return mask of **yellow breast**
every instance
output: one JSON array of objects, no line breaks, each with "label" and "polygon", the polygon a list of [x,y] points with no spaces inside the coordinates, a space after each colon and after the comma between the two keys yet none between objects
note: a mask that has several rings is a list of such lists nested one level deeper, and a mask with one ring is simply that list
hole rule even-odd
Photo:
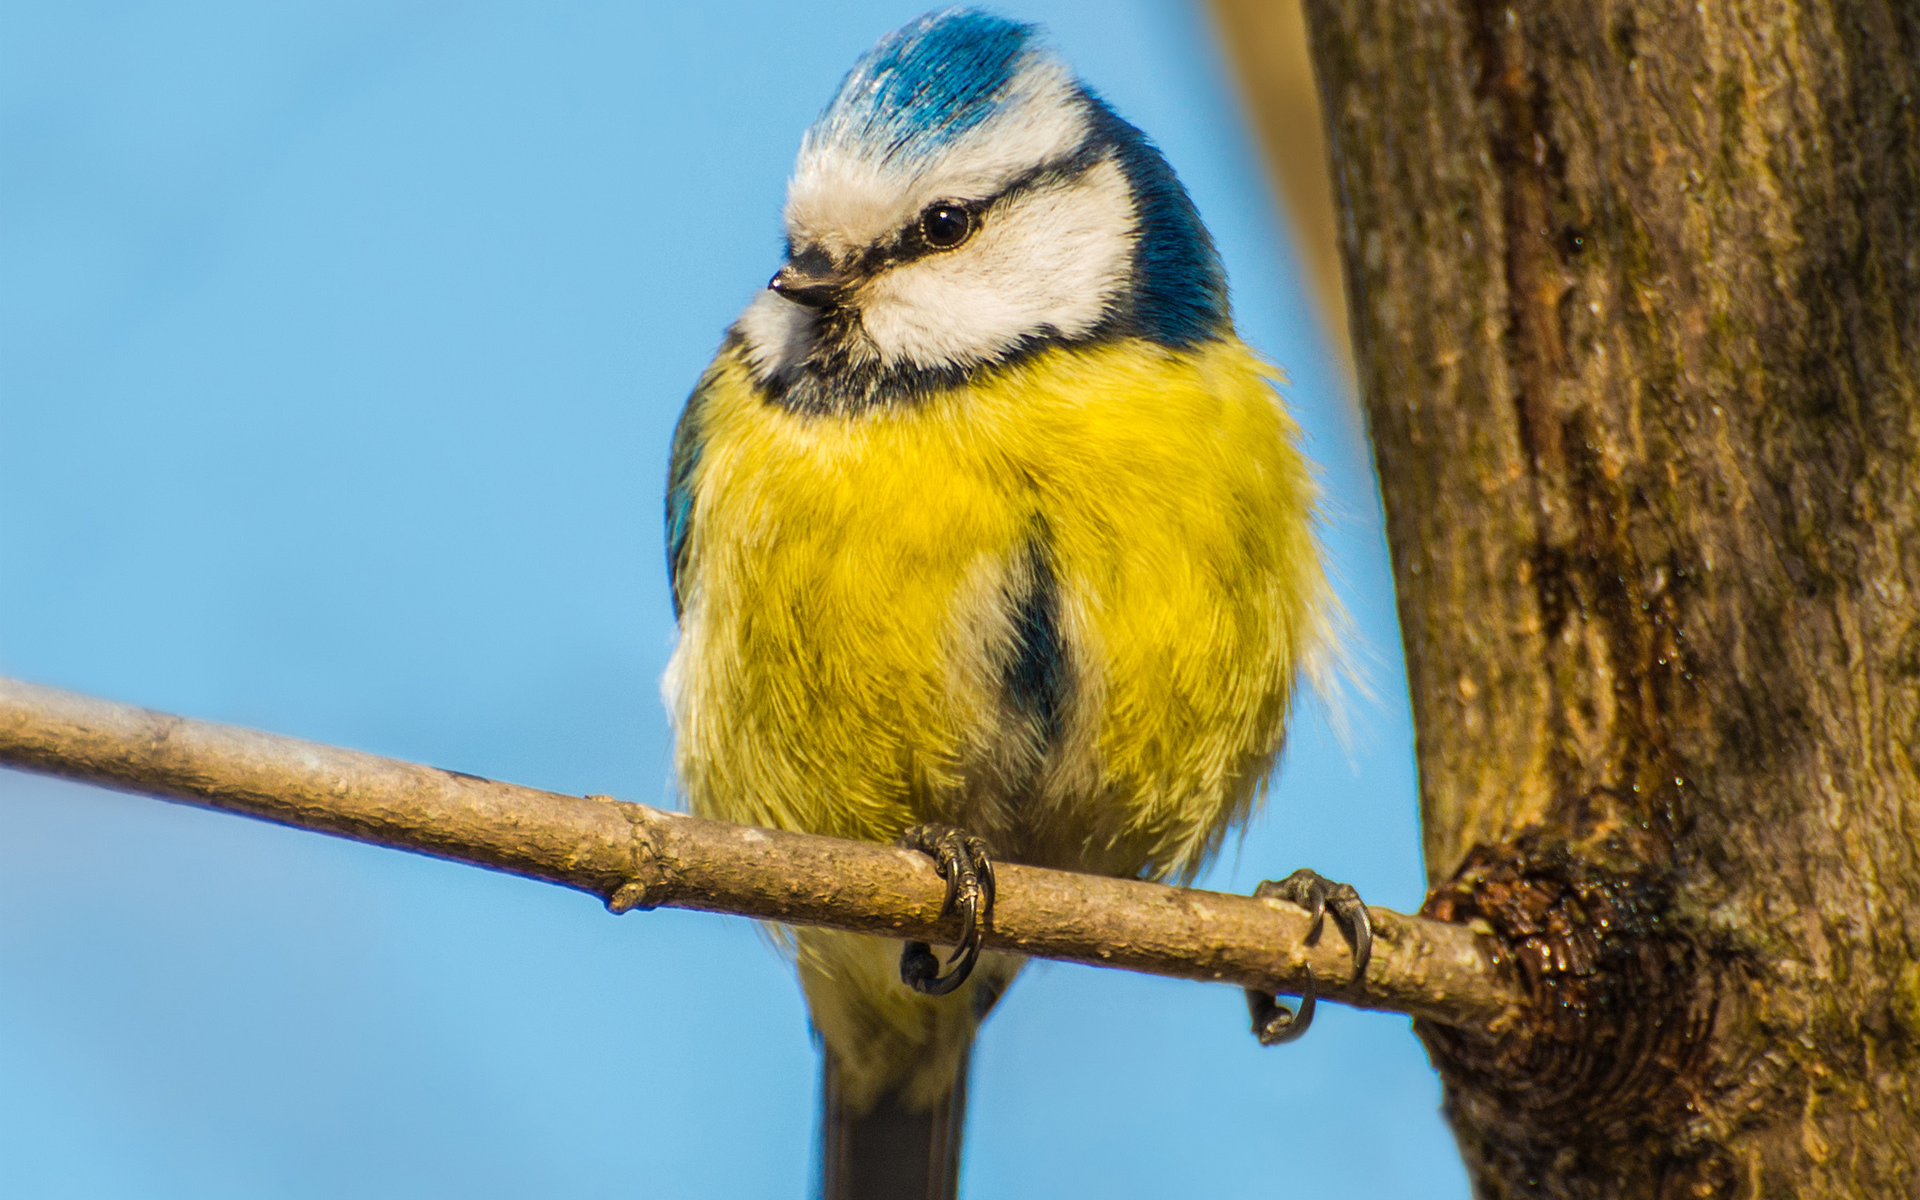
[{"label": "yellow breast", "polygon": [[[1318,651],[1329,607],[1313,529],[1315,487],[1264,365],[1235,339],[1183,354],[1139,341],[1053,351],[919,402],[847,415],[794,413],[764,399],[743,363],[723,353],[696,394],[702,443],[692,478],[691,535],[681,577],[683,633],[668,676],[681,777],[696,811],[731,820],[883,841],[929,818],[977,828],[1013,857],[1115,873],[1177,874],[1194,868],[1249,806],[1280,744],[1295,671]],[[1004,674],[1013,619],[1008,598],[1030,585],[1037,545],[1051,574],[1071,689],[1058,727],[1044,740],[1009,711]]]}]

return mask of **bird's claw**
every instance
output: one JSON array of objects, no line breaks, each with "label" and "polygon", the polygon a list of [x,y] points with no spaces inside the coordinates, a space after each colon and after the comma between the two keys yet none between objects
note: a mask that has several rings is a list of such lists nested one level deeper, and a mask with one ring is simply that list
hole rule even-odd
[{"label": "bird's claw", "polygon": [[[1370,920],[1366,906],[1352,885],[1331,882],[1310,869],[1301,868],[1281,881],[1263,881],[1255,890],[1256,897],[1284,899],[1309,911],[1311,924],[1305,941],[1310,945],[1317,942],[1329,911],[1346,934],[1353,948],[1354,979],[1363,978],[1371,957],[1372,937]],[[1277,1045],[1297,1039],[1310,1027],[1316,1007],[1315,980],[1310,966],[1297,1010],[1288,1010],[1271,994],[1248,988],[1247,996],[1254,1034],[1263,1045]]]},{"label": "bird's claw", "polygon": [[941,915],[957,910],[961,917],[961,933],[945,975],[931,945],[920,940],[905,943],[900,966],[902,981],[919,993],[942,996],[958,988],[969,976],[980,954],[983,930],[990,921],[995,891],[992,857],[983,839],[948,826],[925,824],[912,827],[899,837],[897,845],[929,855],[948,886]]},{"label": "bird's claw", "polygon": [[1311,965],[1307,969],[1307,978],[1296,1009],[1291,1010],[1281,1004],[1275,995],[1249,988],[1246,992],[1253,1033],[1263,1046],[1273,1046],[1293,1041],[1304,1035],[1312,1023],[1316,1006],[1316,995]]},{"label": "bird's claw", "polygon": [[1310,945],[1316,943],[1320,936],[1326,915],[1330,912],[1346,934],[1352,946],[1355,979],[1363,978],[1371,957],[1372,936],[1370,919],[1367,908],[1353,885],[1330,881],[1310,869],[1302,868],[1280,881],[1264,881],[1254,890],[1257,897],[1283,899],[1306,909],[1312,922],[1305,941]]}]

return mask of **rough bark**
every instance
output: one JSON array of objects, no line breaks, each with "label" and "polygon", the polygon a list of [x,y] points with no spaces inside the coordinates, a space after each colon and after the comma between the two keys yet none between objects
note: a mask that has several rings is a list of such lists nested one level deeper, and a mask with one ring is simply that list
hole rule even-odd
[{"label": "rough bark", "polygon": [[1311,37],[1328,127],[1359,376],[1377,452],[1411,683],[1433,915],[1485,921],[1540,1004],[1532,1020],[1493,1040],[1423,1026],[1476,1187],[1485,1197],[1911,1196],[1920,1188],[1920,877],[1915,749],[1920,717],[1920,7],[1896,3],[1561,0],[1509,7],[1477,0],[1307,0]]},{"label": "rough bark", "polygon": [[[925,855],[884,845],[728,824],[595,796],[568,796],[251,730],[182,718],[0,678],[0,764],[138,792],[537,879],[594,894],[614,913],[671,906],[951,944],[959,921],[943,912],[945,888]],[[1350,948],[1340,935],[1316,936],[1307,911],[1286,902],[1001,863],[985,945],[1024,954],[1297,995],[1311,978],[1323,998],[1470,1028],[1494,1028],[1513,1020],[1518,994],[1488,957],[1486,938],[1459,926],[1373,908],[1374,954],[1364,980],[1355,980]]]}]

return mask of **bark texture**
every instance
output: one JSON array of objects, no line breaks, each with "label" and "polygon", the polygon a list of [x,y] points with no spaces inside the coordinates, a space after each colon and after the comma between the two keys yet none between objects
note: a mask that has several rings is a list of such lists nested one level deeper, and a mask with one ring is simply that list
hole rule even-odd
[{"label": "bark texture", "polygon": [[1376,445],[1413,694],[1433,915],[1485,922],[1538,1002],[1533,1019],[1498,1040],[1424,1027],[1476,1185],[1485,1197],[1910,1196],[1920,1189],[1920,778],[1920,167],[1920,7],[1906,2],[1552,0],[1512,7],[1480,0],[1307,0],[1310,32],[1329,132],[1358,371]]}]

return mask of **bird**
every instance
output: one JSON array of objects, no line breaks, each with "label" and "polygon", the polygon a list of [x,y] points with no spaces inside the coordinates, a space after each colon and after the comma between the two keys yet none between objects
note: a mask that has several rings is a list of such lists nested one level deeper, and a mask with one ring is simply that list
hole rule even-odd
[{"label": "bird", "polygon": [[[1278,756],[1299,681],[1328,676],[1339,619],[1320,550],[1318,485],[1272,368],[1235,334],[1222,260],[1191,198],[1156,145],[1076,76],[1038,27],[972,8],[934,11],[885,36],[857,61],[803,137],[783,206],[784,262],[726,332],[675,426],[664,507],[668,571],[679,636],[663,681],[679,782],[694,813],[735,822],[909,846],[934,858],[964,932],[944,964],[932,946],[819,928],[784,931],[822,1052],[820,1194],[830,1200],[956,1195],[970,1049],[977,1029],[1022,967],[1018,956],[984,949],[996,860],[1131,878],[1189,881],[1254,809]],[[1368,926],[1354,890],[1304,870],[1261,889],[1336,916],[1364,969]],[[1261,1041],[1287,1041],[1311,1020],[1311,991],[1295,1014],[1256,992],[1248,1000]]]}]

